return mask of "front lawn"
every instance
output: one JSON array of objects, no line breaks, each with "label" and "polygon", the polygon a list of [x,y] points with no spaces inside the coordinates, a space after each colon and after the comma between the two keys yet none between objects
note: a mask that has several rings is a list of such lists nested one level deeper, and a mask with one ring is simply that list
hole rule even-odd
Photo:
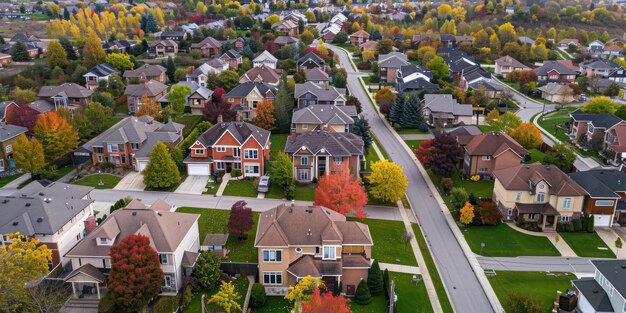
[{"label": "front lawn", "polygon": [[65,165],[52,171],[46,173],[41,175],[42,180],[43,179],[47,179],[52,181],[56,181],[68,174],[73,170],[74,170],[74,166],[70,164],[69,165]]},{"label": "front lawn", "polygon": [[389,156],[385,150],[379,142],[376,136],[375,136],[373,132],[371,134],[373,141],[377,146],[381,152],[384,158],[391,161],[389,157]]},{"label": "front lawn", "polygon": [[407,145],[408,145],[411,150],[411,151],[415,151],[419,146],[420,143],[426,140],[404,140]]},{"label": "front lawn", "polygon": [[606,244],[596,233],[578,232],[560,232],[559,235],[572,249],[580,257],[607,258],[615,258],[616,256],[610,248]]},{"label": "front lawn", "polygon": [[[465,229],[461,229],[469,245],[474,253],[479,253],[484,256],[495,257],[539,256],[561,256],[558,251],[546,237],[538,236],[533,236],[521,233],[504,224],[500,224],[496,226],[470,226]],[[481,253],[481,242],[486,244]]]},{"label": "front lawn", "polygon": [[563,126],[570,121],[569,112],[567,111],[560,111],[547,114],[542,118],[544,119],[539,118],[538,124],[549,133],[553,135],[557,138],[562,141],[568,141],[570,138],[565,134],[566,132],[565,130],[558,128],[557,130],[557,126]]},{"label": "front lawn", "polygon": [[281,296],[267,296],[265,304],[261,308],[255,309],[253,307],[252,312],[255,313],[286,313],[290,312],[293,307],[292,301],[287,300]]},{"label": "front lawn", "polygon": [[17,174],[1,178],[0,179],[0,188],[3,187],[9,183],[13,181],[23,175],[25,174],[23,173],[19,173]]},{"label": "front lawn", "polygon": [[[395,280],[396,286],[395,290],[398,298],[396,309],[396,312],[434,312],[426,290],[425,283],[421,281],[415,285],[412,281],[413,275],[404,273],[390,272],[389,275],[391,280]],[[415,275],[420,279],[422,275]]]},{"label": "front lawn", "polygon": [[[205,302],[207,301],[215,294],[219,291],[219,285],[209,290],[203,289],[194,295],[191,302],[187,308],[185,308],[185,312],[201,312],[202,310],[201,297],[203,293],[205,296]],[[235,291],[240,297],[237,302],[243,307],[247,291],[248,285],[248,278],[242,276],[232,282],[235,287]],[[213,313],[224,312],[221,308],[214,304],[205,303],[205,308],[207,313]]]},{"label": "front lawn", "polygon": [[296,200],[310,201],[314,201],[315,188],[317,187],[317,184],[311,183],[310,184],[302,185],[296,184],[295,199]]},{"label": "front lawn", "polygon": [[350,301],[349,305],[352,313],[373,313],[388,312],[389,310],[386,301],[386,297],[383,295],[376,296],[372,296],[372,299],[370,303],[366,305],[360,305]]},{"label": "front lawn", "polygon": [[[230,210],[207,209],[201,208],[179,207],[176,212],[200,214],[201,215],[198,222],[200,243],[203,241],[207,233],[224,233],[228,232],[227,226]],[[259,212],[254,212],[253,215],[254,224],[248,234],[248,240],[240,240],[229,236],[227,243],[228,255],[224,260],[235,262],[258,262],[257,250],[254,246],[254,240],[256,233],[259,216]]]},{"label": "front lawn", "polygon": [[498,298],[506,310],[506,299],[509,294],[525,294],[533,297],[542,303],[543,308],[542,312],[551,312],[556,295],[556,291],[565,292],[566,288],[571,290],[571,280],[577,277],[570,273],[555,273],[535,272],[497,271],[495,276],[487,276]]},{"label": "front lawn", "polygon": [[89,186],[93,187],[97,189],[112,189],[118,184],[121,179],[120,177],[114,175],[104,174],[98,174],[94,175],[89,175],[74,181],[73,184],[85,186]]},{"label": "front lawn", "polygon": [[[469,179],[462,180],[458,171],[455,171],[452,176],[453,184],[454,187],[461,187],[465,189],[468,194],[472,193],[478,198],[491,199],[493,191],[494,181],[492,180],[483,180],[473,181]],[[429,169],[427,171],[431,179],[436,187],[440,187],[441,177],[437,176]],[[444,196],[444,200],[448,197]]]},{"label": "front lawn", "polygon": [[410,244],[405,245],[402,239],[403,230],[405,229],[402,221],[395,221],[372,219],[364,219],[348,218],[348,220],[361,222],[369,226],[370,233],[374,244],[372,248],[372,258],[376,259],[380,262],[406,265],[417,266],[417,262],[414,255]]},{"label": "front lawn", "polygon": [[243,179],[239,180],[229,180],[225,189],[222,195],[229,196],[255,197],[257,197],[258,192],[256,188],[254,188],[253,179]]},{"label": "front lawn", "polygon": [[366,159],[366,165],[364,169],[362,170],[367,171],[371,171],[371,165],[372,163],[380,160],[380,157],[379,159],[378,155],[373,147],[374,146],[370,146],[365,157]]},{"label": "front lawn", "polygon": [[532,148],[528,150],[530,155],[530,158],[526,163],[530,164],[538,162],[543,163],[544,157],[545,157],[545,153],[535,148]]},{"label": "front lawn", "polygon": [[220,184],[217,183],[213,181],[209,181],[206,186],[207,188],[207,190],[203,192],[203,194],[214,195],[215,195],[218,189]]},{"label": "front lawn", "polygon": [[278,152],[284,152],[284,151],[289,134],[276,134],[272,133],[270,136],[271,145],[270,146],[270,161],[272,156]]},{"label": "front lawn", "polygon": [[201,121],[202,117],[201,115],[193,115],[189,114],[187,115],[180,115],[173,119],[174,122],[179,123],[185,125],[185,127],[183,130],[185,136],[191,132],[197,123]]}]

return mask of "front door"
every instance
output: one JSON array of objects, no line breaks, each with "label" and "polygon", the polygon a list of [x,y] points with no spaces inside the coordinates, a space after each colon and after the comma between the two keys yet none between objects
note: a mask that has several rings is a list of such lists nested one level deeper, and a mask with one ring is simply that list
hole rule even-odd
[{"label": "front door", "polygon": [[226,163],[226,172],[229,173],[231,172],[232,168],[232,163]]},{"label": "front door", "polygon": [[346,294],[349,295],[354,295],[355,293],[355,285],[347,285],[346,288]]},{"label": "front door", "polygon": [[326,167],[326,158],[324,157],[320,157],[318,160],[318,178],[323,176],[325,175]]}]

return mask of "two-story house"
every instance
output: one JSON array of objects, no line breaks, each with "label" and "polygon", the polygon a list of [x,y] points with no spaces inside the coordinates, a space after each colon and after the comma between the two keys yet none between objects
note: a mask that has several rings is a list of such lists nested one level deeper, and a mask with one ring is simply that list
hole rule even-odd
[{"label": "two-story house", "polygon": [[321,57],[315,53],[311,51],[306,54],[297,60],[296,65],[297,63],[297,69],[300,70],[306,70],[314,68],[325,68],[326,64],[326,61]]},{"label": "two-story house", "polygon": [[64,83],[58,86],[42,86],[37,95],[40,99],[48,102],[54,105],[55,109],[61,107],[72,110],[80,108],[85,108],[91,101],[91,97],[94,91],[86,88],[74,83]]},{"label": "two-story house", "polygon": [[295,87],[294,97],[296,100],[298,109],[299,108],[316,105],[344,105],[347,100],[345,88],[338,88],[331,86],[317,84],[311,81],[308,81],[302,84],[296,84]]},{"label": "two-story house", "polygon": [[464,148],[465,149],[463,165],[463,170],[466,174],[471,176],[475,175],[488,176],[492,175],[494,171],[508,168],[515,167],[522,163],[529,154],[529,152],[507,134],[496,132],[486,132],[472,137],[467,143]]},{"label": "two-story house", "polygon": [[132,83],[133,79],[139,82],[143,82],[153,80],[163,83],[165,83],[167,79],[166,72],[167,71],[164,67],[160,65],[145,64],[140,67],[134,70],[128,70],[124,72],[123,76],[127,81]]},{"label": "two-story house", "polygon": [[298,45],[298,43],[301,41],[297,38],[292,36],[279,36],[274,39],[274,45],[279,49],[285,46],[290,46],[294,49],[297,49]]},{"label": "two-story house", "polygon": [[265,50],[257,56],[253,61],[253,67],[258,67],[264,65],[271,68],[276,69],[277,67],[278,59],[266,50]]},{"label": "two-story house", "polygon": [[626,163],[626,123],[620,123],[610,128],[606,133],[603,146],[604,151],[602,152],[604,158],[611,163],[616,166]]},{"label": "two-story house", "polygon": [[397,76],[397,72],[404,66],[410,65],[406,55],[402,53],[396,52],[392,52],[388,54],[383,54],[379,55],[378,60],[378,72],[381,82],[394,82]]},{"label": "two-story house", "polygon": [[192,71],[191,73],[186,75],[186,80],[189,82],[193,82],[197,83],[200,87],[207,87],[207,82],[208,76],[212,73],[219,74],[223,71],[228,70],[230,64],[218,58],[215,58],[201,65]]},{"label": "two-story house", "polygon": [[229,69],[234,70],[236,71],[242,63],[242,55],[234,49],[231,49],[225,52],[218,58],[225,62],[229,64]]},{"label": "two-story house", "polygon": [[253,82],[259,82],[266,83],[273,86],[277,86],[280,80],[282,72],[280,69],[275,69],[271,67],[265,65],[261,65],[252,68],[245,73],[241,76],[239,81],[240,83]]},{"label": "two-story house", "polygon": [[538,78],[538,82],[543,83],[551,82],[572,83],[574,82],[578,74],[577,71],[573,70],[561,63],[556,61],[545,61],[543,65],[532,70],[537,74]]},{"label": "two-story house", "polygon": [[152,103],[156,103],[158,99],[162,98],[166,94],[168,86],[156,80],[150,80],[142,83],[136,84],[131,84],[127,85],[123,95],[127,97],[128,109],[129,114],[134,114],[142,106],[144,99]]},{"label": "two-story house", "polygon": [[588,277],[572,280],[572,286],[577,297],[577,301],[575,311],[582,313],[591,313],[604,312],[619,313],[623,312],[626,307],[626,270],[624,264],[624,260],[590,260],[591,263],[595,269],[593,277]]},{"label": "two-story house", "polygon": [[114,40],[103,44],[103,47],[106,52],[110,52],[117,51],[120,53],[130,53],[132,48],[136,45],[137,45],[137,42],[133,40]]},{"label": "two-story house", "polygon": [[346,221],[346,217],[337,212],[324,207],[314,206],[297,206],[291,205],[282,205],[264,212],[260,215],[254,245],[258,249],[259,279],[269,295],[284,295],[288,293],[288,287],[294,285],[301,279],[307,276],[321,278],[330,289],[341,285],[343,294],[354,295],[360,281],[368,279],[373,241],[368,226],[357,221]]},{"label": "two-story house", "polygon": [[370,34],[363,30],[359,30],[349,35],[349,39],[350,43],[354,46],[359,46],[369,40]]},{"label": "two-story house", "polygon": [[27,132],[28,128],[20,126],[0,123],[0,173],[15,168],[15,162],[13,158],[13,146],[17,141],[18,136]]},{"label": "two-story house", "polygon": [[583,207],[583,212],[589,216],[594,216],[594,225],[608,227],[612,226],[615,221],[621,224],[626,222],[626,182],[626,173],[617,170],[603,169],[593,169],[585,171],[567,174],[573,179],[583,188],[586,190],[588,194],[585,199]]},{"label": "two-story house", "polygon": [[212,37],[207,37],[200,42],[191,44],[191,49],[199,49],[201,52],[203,57],[208,58],[212,58],[216,56],[221,53],[222,46],[221,42]]},{"label": "two-story house", "polygon": [[156,40],[151,42],[148,48],[148,52],[149,56],[154,57],[175,57],[178,52],[178,45],[175,41],[171,40]]},{"label": "two-story house", "polygon": [[613,128],[618,125],[625,125],[626,123],[620,118],[610,113],[594,114],[586,113],[579,109],[570,113],[570,116],[572,120],[571,125],[570,134],[575,142],[586,144],[590,142],[594,138],[601,138],[602,143],[607,142],[607,133]]},{"label": "two-story house", "polygon": [[424,118],[428,125],[436,127],[443,127],[456,125],[462,122],[466,124],[471,124],[473,119],[473,108],[471,104],[459,104],[450,94],[424,94],[423,112]]},{"label": "two-story house", "polygon": [[621,67],[612,61],[604,59],[592,59],[580,63],[579,66],[581,75],[589,77],[600,77],[607,78],[612,72]]},{"label": "two-story house", "polygon": [[91,215],[93,219],[92,201],[89,193],[94,189],[90,187],[73,185],[57,182],[44,186],[37,181],[33,181],[21,189],[10,195],[0,196],[0,206],[2,210],[0,217],[0,236],[1,245],[8,244],[6,234],[18,232],[22,235],[37,239],[52,251],[52,259],[49,264],[51,269],[58,265],[64,266],[69,260],[63,256],[68,251],[85,236],[86,221]]},{"label": "two-story house", "polygon": [[396,71],[396,76],[395,80],[396,84],[396,90],[404,92],[420,91],[424,90],[429,91],[436,91],[440,88],[438,85],[431,82],[433,76],[431,72],[424,69],[418,66],[412,65],[405,65]]},{"label": "two-story house", "polygon": [[330,82],[330,78],[328,73],[319,68],[313,68],[305,71],[306,81],[312,82],[316,84],[324,86],[328,86]]},{"label": "two-story house", "polygon": [[604,43],[599,40],[595,40],[588,44],[588,45],[586,49],[587,53],[591,54],[592,55],[601,55],[604,49],[605,45]]},{"label": "two-story house", "polygon": [[284,20],[273,24],[271,28],[276,32],[281,35],[288,36],[297,36],[299,33],[298,27],[298,23],[290,20]]},{"label": "two-story house", "polygon": [[492,175],[495,179],[493,194],[493,198],[501,212],[502,219],[506,221],[516,221],[535,222],[544,231],[555,231],[557,223],[580,218],[587,193],[576,181],[563,172],[556,166],[534,163],[532,164],[520,164],[514,167],[495,170]]},{"label": "two-story house", "polygon": [[607,78],[617,83],[626,84],[626,68],[620,66],[620,67],[615,69],[611,72]]},{"label": "two-story house", "polygon": [[207,88],[202,86],[198,86],[195,82],[187,82],[186,85],[190,87],[191,93],[187,97],[187,105],[190,109],[191,115],[202,115],[206,107],[212,103],[212,99],[213,91]]},{"label": "two-story house", "polygon": [[179,43],[187,38],[188,34],[184,31],[163,31],[155,35],[156,37],[162,40],[170,40]]},{"label": "two-story house", "polygon": [[359,45],[359,51],[363,52],[366,51],[378,51],[378,41],[369,40]]},{"label": "two-story house", "polygon": [[[175,295],[183,286],[183,279],[189,275],[198,256],[200,247],[198,223],[199,215],[186,213],[171,212],[172,206],[161,200],[157,200],[149,207],[135,199],[126,206],[111,213],[98,227],[94,229],[81,241],[64,256],[71,260],[73,272],[67,276],[66,281],[72,283],[74,290],[81,290],[83,285],[92,286],[107,283],[99,280],[108,275],[111,269],[110,248],[130,235],[137,234],[148,237],[151,246],[157,254],[165,278],[161,284],[161,295]],[[70,279],[77,274],[86,271],[98,273],[101,275],[82,275],[85,279],[78,281]]]},{"label": "two-story house", "polygon": [[89,70],[83,76],[85,79],[85,87],[90,90],[96,89],[99,85],[99,81],[108,81],[110,75],[115,74],[120,72],[109,63],[103,63],[98,65],[97,65]]},{"label": "two-story house", "polygon": [[154,145],[158,142],[162,142],[176,147],[183,140],[182,131],[185,125],[169,121],[165,124],[155,121],[152,117],[145,115],[138,117],[128,117],[119,122],[101,134],[89,141],[74,151],[73,160],[76,163],[81,163],[89,161],[95,165],[108,162],[120,167],[132,166],[138,171],[142,171],[147,165],[149,161],[149,155]]},{"label": "two-story house", "polygon": [[530,70],[530,68],[512,57],[508,55],[500,58],[495,61],[495,74],[505,76],[513,71]]},{"label": "two-story house", "polygon": [[335,167],[351,175],[355,176],[359,175],[361,168],[361,162],[364,158],[364,144],[362,139],[357,135],[347,132],[339,132],[323,130],[319,130],[297,133],[296,129],[292,129],[291,134],[287,141],[284,151],[293,158],[293,168],[295,180],[302,183],[308,183],[323,176],[330,172],[331,167]]},{"label": "two-story house", "polygon": [[256,115],[255,111],[258,104],[263,100],[267,100],[273,103],[277,93],[277,88],[269,84],[261,82],[246,82],[237,86],[224,95],[224,97],[233,110],[239,111],[243,120],[253,119]]},{"label": "two-story house", "polygon": [[191,152],[185,160],[188,175],[211,175],[217,171],[224,171],[229,173],[233,170],[240,170],[245,177],[257,177],[262,175],[266,172],[265,162],[269,159],[270,145],[270,132],[249,123],[236,121],[230,122],[222,122],[222,118],[218,115],[218,123],[200,135],[190,148]]},{"label": "two-story house", "polygon": [[298,133],[311,131],[324,130],[336,132],[349,132],[357,116],[356,106],[313,105],[298,109],[293,112],[292,121],[292,129],[295,129]]}]

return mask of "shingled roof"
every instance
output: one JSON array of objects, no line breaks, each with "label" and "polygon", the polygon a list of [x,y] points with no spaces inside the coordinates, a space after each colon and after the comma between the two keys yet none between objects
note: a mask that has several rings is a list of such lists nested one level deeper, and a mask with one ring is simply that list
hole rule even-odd
[{"label": "shingled roof", "polygon": [[285,152],[292,154],[300,151],[303,147],[312,153],[316,154],[321,153],[327,153],[332,156],[337,157],[342,157],[359,156],[363,155],[363,140],[357,135],[350,133],[345,133],[321,131],[312,131],[309,132],[297,134],[295,140],[290,137],[286,143]]},{"label": "shingled roof", "polygon": [[213,146],[227,131],[241,144],[248,140],[249,137],[253,137],[257,142],[264,147],[269,143],[270,131],[261,128],[249,123],[243,122],[224,122],[216,124],[200,135],[197,140],[206,147]]},{"label": "shingled roof", "polygon": [[596,128],[603,128],[607,129],[612,127],[623,121],[622,119],[614,115],[609,113],[595,114],[585,113],[580,108],[575,111],[569,114],[575,122],[588,122],[592,124]]},{"label": "shingled roof", "polygon": [[137,97],[141,97],[146,94],[149,97],[153,97],[161,93],[167,89],[167,85],[155,80],[151,80],[145,83],[135,84],[131,84],[127,85],[123,95],[128,96]]},{"label": "shingled roof", "polygon": [[535,186],[541,181],[545,181],[549,186],[549,191],[551,195],[566,196],[583,196],[589,194],[576,181],[563,172],[558,167],[551,165],[544,165],[537,162],[532,164],[523,164],[513,167],[494,171],[492,174],[503,186],[506,190],[519,190],[534,191]]},{"label": "shingled roof", "polygon": [[357,116],[356,107],[352,106],[317,105],[309,106],[294,111],[292,119],[292,123],[321,124],[340,124],[345,125],[354,124],[354,118]]},{"label": "shingled roof", "polygon": [[508,135],[500,132],[487,132],[475,136],[468,142],[465,148],[467,153],[470,155],[474,155],[491,156],[496,157],[503,152],[510,149],[515,153],[522,157],[530,154],[525,148],[524,148],[516,141]]},{"label": "shingled roof", "polygon": [[58,86],[45,86],[40,89],[38,95],[39,97],[48,98],[56,96],[65,96],[69,98],[87,98],[91,96],[94,91],[74,83],[64,83]]}]

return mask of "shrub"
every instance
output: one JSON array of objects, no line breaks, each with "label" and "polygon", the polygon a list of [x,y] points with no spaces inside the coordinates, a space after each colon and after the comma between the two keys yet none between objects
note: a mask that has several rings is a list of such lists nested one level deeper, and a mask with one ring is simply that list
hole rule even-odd
[{"label": "shrub", "polygon": [[360,70],[367,70],[371,69],[371,63],[367,61],[363,62],[359,62],[357,65],[357,68]]},{"label": "shrub", "polygon": [[380,81],[380,77],[379,79],[378,73],[377,73],[370,75],[370,83],[379,83]]},{"label": "shrub", "polygon": [[475,205],[477,204],[477,201],[475,195],[472,193],[470,193],[468,198],[468,202],[469,200],[470,204]]},{"label": "shrub", "polygon": [[576,232],[580,232],[582,229],[582,221],[580,219],[576,219],[572,221],[574,231]]},{"label": "shrub", "polygon": [[451,190],[453,186],[453,182],[451,178],[446,177],[442,177],[440,182],[440,186],[443,192],[443,193],[447,195]]},{"label": "shrub", "polygon": [[589,219],[589,217],[581,217],[580,219],[582,223],[582,231],[587,231],[588,227]]},{"label": "shrub", "polygon": [[366,305],[370,303],[371,301],[371,294],[369,289],[365,280],[361,280],[356,290],[355,297],[354,295],[353,301],[358,304],[362,305]]},{"label": "shrub", "polygon": [[378,260],[374,260],[373,264],[368,271],[368,279],[367,284],[370,291],[371,295],[381,295],[384,291],[383,280],[379,265]]},{"label": "shrub", "polygon": [[457,210],[464,206],[466,204],[464,203],[468,201],[468,195],[464,188],[460,187],[453,187],[450,193],[451,198],[450,202],[454,209]]},{"label": "shrub", "polygon": [[383,276],[384,290],[385,296],[387,300],[389,300],[390,294],[389,290],[390,286],[389,272],[386,268],[383,272]]},{"label": "shrub", "polygon": [[193,294],[192,287],[188,285],[185,289],[183,293],[182,300],[182,305],[185,309],[190,304],[193,298]]},{"label": "shrub", "polygon": [[542,306],[540,302],[535,298],[531,296],[524,294],[517,293],[513,293],[508,296],[504,304],[504,309],[508,312],[517,313],[515,312],[534,313],[540,313],[542,310]]},{"label": "shrub", "polygon": [[241,170],[237,169],[235,169],[231,171],[231,177],[238,177],[242,175]]},{"label": "shrub", "polygon": [[571,221],[564,224],[564,231],[567,232],[572,232],[574,231],[574,227],[572,222]]},{"label": "shrub", "polygon": [[564,227],[563,223],[557,223],[556,227],[556,231],[558,232],[562,232],[564,231]]},{"label": "shrub", "polygon": [[203,252],[198,258],[196,263],[194,267],[193,275],[197,278],[199,283],[203,288],[208,289],[215,287],[217,283],[221,273],[220,265],[220,261],[214,256],[209,252]]},{"label": "shrub", "polygon": [[112,295],[113,294],[108,293],[102,297],[99,303],[98,308],[98,313],[113,313],[117,311],[116,308],[115,301]]},{"label": "shrub", "polygon": [[253,308],[259,308],[263,306],[265,304],[266,300],[266,293],[265,289],[263,285],[259,283],[256,283],[252,286],[250,302]]},{"label": "shrub", "polygon": [[470,180],[476,182],[480,180],[480,175],[474,175],[470,177]]},{"label": "shrub", "polygon": [[420,123],[418,129],[423,132],[428,132],[429,130],[428,125],[425,123]]},{"label": "shrub", "polygon": [[161,296],[156,302],[153,306],[152,312],[155,313],[167,313],[176,312],[179,306],[178,307],[179,300],[178,302],[178,297],[172,296]]},{"label": "shrub", "polygon": [[497,225],[499,222],[501,217],[501,213],[497,206],[495,202],[486,200],[482,200],[478,202],[478,213],[480,217],[480,220],[483,225]]}]

